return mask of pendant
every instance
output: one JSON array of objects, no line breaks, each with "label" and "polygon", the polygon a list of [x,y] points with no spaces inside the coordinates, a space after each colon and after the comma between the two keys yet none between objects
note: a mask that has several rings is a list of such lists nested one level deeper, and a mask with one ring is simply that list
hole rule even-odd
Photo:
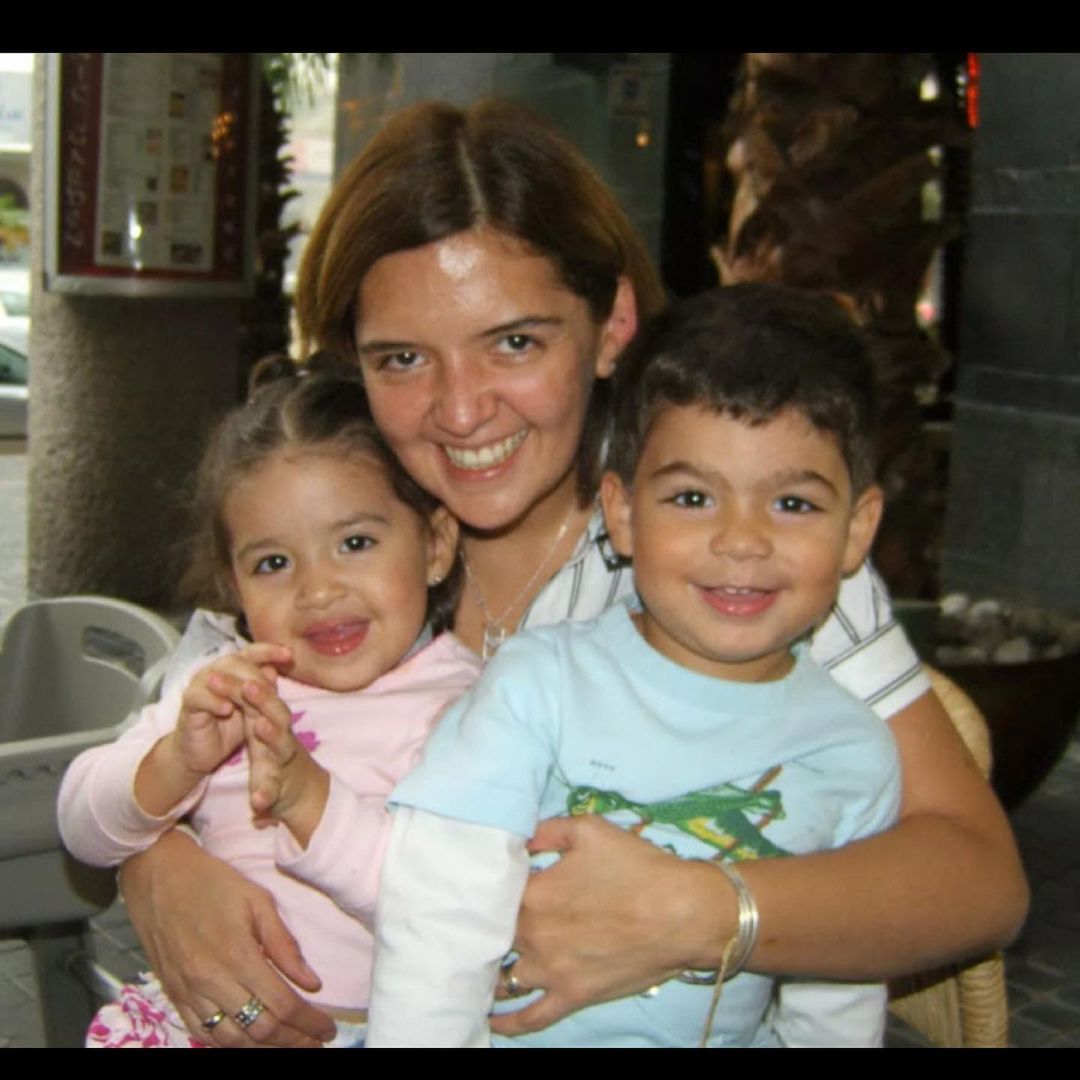
[{"label": "pendant", "polygon": [[506,639],[506,630],[496,623],[489,623],[484,626],[483,632],[482,659],[487,660],[492,656]]}]

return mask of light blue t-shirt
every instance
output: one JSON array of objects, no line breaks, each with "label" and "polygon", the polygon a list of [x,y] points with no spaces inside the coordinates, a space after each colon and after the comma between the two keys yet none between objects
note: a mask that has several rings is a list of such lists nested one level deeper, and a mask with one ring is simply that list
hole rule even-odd
[{"label": "light blue t-shirt", "polygon": [[[782,680],[760,684],[732,683],[687,670],[654,650],[638,632],[624,603],[596,619],[519,633],[502,647],[474,688],[448,711],[426,746],[421,763],[397,786],[392,802],[530,837],[542,818],[594,811],[685,858],[741,860],[825,850],[877,832],[893,824],[899,808],[900,778],[897,751],[887,725],[832,680],[800,647],[794,669]],[[500,1043],[536,1046],[694,1046],[700,1040],[713,990],[670,980],[651,996],[637,996],[587,1008],[540,1032]],[[764,1020],[775,980],[745,972],[726,984],[710,1039],[711,1045],[771,1045],[776,1041]]]}]

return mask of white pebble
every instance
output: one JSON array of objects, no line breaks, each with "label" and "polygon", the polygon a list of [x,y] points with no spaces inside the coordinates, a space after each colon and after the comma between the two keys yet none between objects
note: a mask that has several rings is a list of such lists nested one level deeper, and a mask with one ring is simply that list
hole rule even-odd
[{"label": "white pebble", "polygon": [[1023,637],[1015,637],[1006,641],[996,648],[993,653],[994,662],[1002,664],[1015,664],[1031,662],[1033,656],[1033,649],[1029,640]]},{"label": "white pebble", "polygon": [[950,593],[941,598],[940,605],[941,614],[948,617],[961,617],[970,604],[970,598],[967,594],[961,593]]}]

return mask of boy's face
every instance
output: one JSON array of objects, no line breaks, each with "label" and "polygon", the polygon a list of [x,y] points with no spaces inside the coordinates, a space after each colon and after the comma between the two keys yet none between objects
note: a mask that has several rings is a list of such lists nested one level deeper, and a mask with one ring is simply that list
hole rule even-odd
[{"label": "boy's face", "polygon": [[601,492],[606,522],[615,549],[633,559],[636,582],[644,609],[637,623],[648,643],[683,667],[726,679],[751,682],[779,678],[791,668],[789,645],[823,620],[837,595],[841,577],[857,569],[867,554],[883,508],[880,490],[872,486],[853,503],[849,474],[835,438],[814,428],[798,410],[786,410],[757,427],[698,406],[666,407],[655,419],[645,440],[630,493],[612,472],[604,476]]}]

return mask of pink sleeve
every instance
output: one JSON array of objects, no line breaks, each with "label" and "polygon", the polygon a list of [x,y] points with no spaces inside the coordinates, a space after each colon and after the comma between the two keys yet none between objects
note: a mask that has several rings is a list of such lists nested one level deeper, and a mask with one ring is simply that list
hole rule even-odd
[{"label": "pink sleeve", "polygon": [[382,864],[388,844],[392,819],[386,807],[386,795],[360,795],[331,771],[329,796],[322,817],[310,839],[307,849],[302,849],[287,827],[277,828],[275,859],[281,869],[319,889],[347,913],[357,918],[370,929],[373,925]]},{"label": "pink sleeve", "polygon": [[[187,684],[186,678],[163,701],[145,707],[134,724],[115,741],[83,752],[71,764],[64,775],[58,799],[58,823],[65,847],[80,860],[98,866],[116,866],[130,856],[148,848],[194,806],[203,795],[207,781],[203,781],[165,816],[157,817],[147,814],[137,805],[133,791],[134,778],[142,760],[159,739],[175,728],[183,691]],[[189,676],[214,658],[206,658],[190,670]]]}]

